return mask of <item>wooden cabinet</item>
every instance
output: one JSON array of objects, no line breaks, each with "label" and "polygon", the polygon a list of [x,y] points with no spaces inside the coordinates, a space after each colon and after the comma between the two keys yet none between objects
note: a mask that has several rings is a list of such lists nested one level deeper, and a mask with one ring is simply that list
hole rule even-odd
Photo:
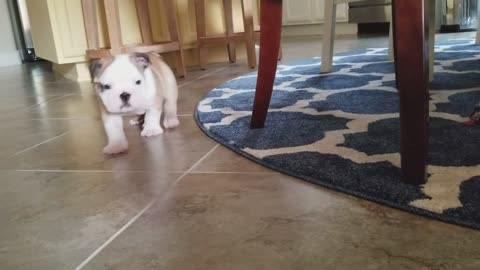
[{"label": "wooden cabinet", "polygon": [[[324,7],[325,1],[333,1],[331,0],[304,0],[300,1],[296,0],[284,0],[284,5],[283,24],[287,25],[318,24],[323,22],[324,12]],[[348,21],[348,4],[339,4],[337,11],[337,22],[344,22]]]},{"label": "wooden cabinet", "polygon": [[79,58],[83,59],[87,45],[85,35],[85,29],[83,23],[82,10],[81,1],[63,0],[52,0],[50,6],[52,14],[50,15],[52,26],[56,26],[53,32],[57,34],[59,41],[58,48],[60,48],[58,58],[61,63],[76,61]]}]

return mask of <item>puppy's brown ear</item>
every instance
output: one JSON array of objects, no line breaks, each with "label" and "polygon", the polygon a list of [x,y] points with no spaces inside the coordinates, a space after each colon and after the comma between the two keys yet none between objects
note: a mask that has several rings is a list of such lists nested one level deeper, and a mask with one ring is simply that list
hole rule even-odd
[{"label": "puppy's brown ear", "polygon": [[132,57],[134,62],[136,65],[144,70],[145,69],[151,64],[150,56],[148,54],[144,53],[134,53]]},{"label": "puppy's brown ear", "polygon": [[90,64],[90,68],[89,66],[91,77],[92,77],[92,81],[95,82],[97,81],[103,68],[103,64],[101,60],[93,60]]}]

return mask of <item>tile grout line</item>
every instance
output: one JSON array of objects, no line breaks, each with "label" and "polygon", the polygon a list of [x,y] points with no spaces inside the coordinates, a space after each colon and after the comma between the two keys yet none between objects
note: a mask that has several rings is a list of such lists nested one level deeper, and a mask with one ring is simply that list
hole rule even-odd
[{"label": "tile grout line", "polygon": [[201,76],[195,79],[193,79],[193,80],[177,86],[179,87],[177,88],[180,88],[188,85],[196,81],[204,78],[214,74],[227,68],[228,67],[223,67],[218,69],[217,69],[211,72]]},{"label": "tile grout line", "polygon": [[[23,120],[30,121],[57,121],[57,120],[61,121],[66,120],[66,121],[73,120],[78,120],[82,121],[91,120],[101,120],[101,116],[89,116],[91,117],[86,116],[84,117],[56,117],[36,118],[27,118]],[[192,114],[179,114],[176,116],[181,117],[191,117],[194,115]]]},{"label": "tile grout line", "polygon": [[[41,106],[51,102],[54,101],[71,96],[72,96],[76,95],[72,93],[73,94],[57,95],[51,95],[51,97],[55,97],[54,98],[46,100],[47,101],[42,102],[29,106],[15,110],[6,114],[7,115],[11,115],[15,113],[34,108],[38,106]],[[194,82],[212,75],[225,69],[227,69],[227,67],[222,67],[199,77],[183,84],[179,85],[178,88],[180,88],[184,86],[186,86]],[[32,120],[44,120],[41,118],[37,119],[29,119]],[[182,115],[179,117],[189,116],[191,115]],[[38,97],[36,96],[31,96],[34,97]],[[49,96],[44,96],[47,97]]]},{"label": "tile grout line", "polygon": [[89,117],[55,117],[37,118],[28,118],[24,120],[27,120],[39,121],[48,120],[94,120],[101,119],[101,117],[99,116],[93,116]]},{"label": "tile grout line", "polygon": [[74,94],[66,94],[68,95],[64,95],[58,96],[54,98],[48,99],[45,101],[41,102],[25,107],[17,109],[7,113],[6,116],[10,116],[15,114],[16,113],[24,111],[47,104],[51,102],[59,100],[73,95]]},{"label": "tile grout line", "polygon": [[0,168],[0,171],[17,172],[30,172],[51,173],[140,173],[159,174],[163,173],[172,174],[181,174],[185,172],[183,171],[169,171],[165,172],[155,171],[141,171],[127,170],[123,171],[121,170],[116,171],[102,170],[58,170],[51,169],[53,170],[45,169],[47,170],[35,169],[19,169],[1,170]]},{"label": "tile grout line", "polygon": [[[38,169],[14,169],[4,170],[0,169],[0,171],[17,172],[28,172],[51,173],[133,173],[137,173],[160,174],[165,172],[153,171],[145,171],[137,170],[139,171],[131,170],[120,171],[102,170],[67,170],[69,169],[64,170],[44,169],[46,170]],[[234,171],[190,171],[189,174],[248,174],[279,174],[275,171],[269,172],[256,172]],[[171,174],[184,174],[186,171],[168,171],[164,173]]]},{"label": "tile grout line", "polygon": [[[145,207],[118,231],[113,235],[104,243],[98,248],[78,266],[74,270],[81,270],[89,263],[100,253],[111,243],[126,230],[136,221],[147,211],[160,199],[154,199]],[[221,145],[217,144],[180,176],[171,184],[167,187],[167,191],[164,194],[165,196],[169,189],[173,187],[181,181],[188,174],[204,160]]]},{"label": "tile grout line", "polygon": [[135,216],[105,242],[98,248],[78,266],[74,269],[77,270],[81,270],[102,251],[121,234],[133,224],[139,218],[149,209],[155,204],[157,200],[155,199],[154,199]]},{"label": "tile grout line", "polygon": [[[69,81],[60,81],[56,81],[36,82],[32,83],[26,86],[28,87],[40,85],[50,85],[54,84],[63,85],[70,85],[73,83]],[[187,85],[197,80],[213,74],[226,68],[228,67],[222,67],[213,71],[202,76],[197,78],[178,86],[179,87],[183,87],[181,86]],[[65,96],[65,94],[47,94],[49,95],[34,95],[24,96],[27,97],[37,97],[41,96],[46,97],[50,96],[52,97],[61,96]],[[91,91],[88,89],[80,89],[79,93]],[[67,95],[74,95],[77,93],[73,93],[71,94],[66,94]],[[0,74],[1,76],[1,72],[0,70]],[[11,97],[16,97],[14,96],[13,96]]]},{"label": "tile grout line", "polygon": [[[27,107],[18,109],[8,113],[7,115],[10,115],[16,113],[20,111],[26,110],[39,106],[44,105],[50,102],[54,101],[71,96],[75,95],[73,92],[72,94],[60,95],[53,95],[51,96],[56,98],[54,98],[44,101],[46,102],[41,102]],[[183,84],[177,86],[180,88],[188,85],[196,81],[207,77],[212,75],[225,69],[227,69],[227,67],[222,67],[213,71],[201,76]],[[190,116],[192,115],[186,114],[182,115],[178,115],[181,117]],[[41,119],[30,119],[33,120],[44,120],[40,118]],[[38,97],[36,96],[31,96],[34,97]]]},{"label": "tile grout line", "polygon": [[187,171],[182,174],[176,182],[184,177],[188,174],[192,172],[193,170],[194,169],[202,162],[212,153],[221,145],[217,143],[215,146],[202,157],[190,167]]},{"label": "tile grout line", "polygon": [[39,106],[45,105],[51,102],[55,101],[72,96],[75,94],[67,94],[65,95],[60,96],[50,99],[49,99],[43,102],[41,102],[26,108],[24,109],[29,109]]},{"label": "tile grout line", "polygon": [[[163,173],[165,172],[155,171],[146,171],[124,170],[126,171],[119,170],[115,171],[105,170],[67,170],[69,169],[64,170],[44,169],[46,170],[38,169],[19,169],[1,170],[0,168],[0,171],[19,172],[31,172],[52,173],[141,173],[158,174]],[[168,171],[165,173],[170,174],[181,174],[185,172],[183,171]]]},{"label": "tile grout line", "polygon": [[9,157],[11,158],[26,152],[39,146],[52,141],[58,138],[60,138],[67,135],[71,133],[71,131],[68,131],[47,140],[32,146],[25,149],[16,153]]},{"label": "tile grout line", "polygon": [[231,171],[218,172],[212,171],[197,171],[193,172],[190,172],[190,174],[247,174],[245,175],[252,174],[278,174],[280,173],[276,171],[266,172],[249,172]]}]

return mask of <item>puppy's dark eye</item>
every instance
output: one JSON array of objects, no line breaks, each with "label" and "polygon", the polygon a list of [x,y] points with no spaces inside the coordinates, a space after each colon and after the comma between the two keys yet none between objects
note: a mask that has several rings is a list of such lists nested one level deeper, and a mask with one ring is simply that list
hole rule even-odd
[{"label": "puppy's dark eye", "polygon": [[136,83],[136,85],[141,85],[142,83],[142,81],[141,80],[137,80]]},{"label": "puppy's dark eye", "polygon": [[104,90],[108,90],[111,89],[111,85],[107,84],[103,84],[105,85],[102,85],[102,89]]}]

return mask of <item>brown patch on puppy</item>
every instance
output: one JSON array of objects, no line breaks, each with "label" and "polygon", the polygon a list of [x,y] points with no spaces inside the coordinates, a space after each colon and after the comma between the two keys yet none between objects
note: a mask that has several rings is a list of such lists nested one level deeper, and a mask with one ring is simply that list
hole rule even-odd
[{"label": "brown patch on puppy", "polygon": [[[163,61],[161,55],[157,53],[156,53],[151,52],[146,55],[149,59],[150,67],[155,75],[155,79],[156,81],[157,87],[161,87],[161,86],[165,84],[165,79],[163,74],[162,73],[162,66],[166,65]],[[161,108],[163,101],[164,95],[161,88],[157,89],[156,101],[157,107],[157,108]]]},{"label": "brown patch on puppy", "polygon": [[114,60],[116,58],[112,57],[107,57],[109,58],[105,58],[94,60],[90,63],[90,71],[92,79],[94,83],[98,82],[98,79],[103,73],[111,64]]},{"label": "brown patch on puppy", "polygon": [[[158,71],[158,67],[162,58],[161,58],[160,54],[151,52],[149,53],[137,53],[130,54],[130,61],[136,66],[140,73],[144,73],[146,69],[150,67],[155,75],[155,80],[158,87],[163,84],[161,80],[163,79],[162,75]],[[162,104],[163,100],[163,95],[160,91],[162,90],[157,88],[155,107],[160,108]]]},{"label": "brown patch on puppy", "polygon": [[151,62],[150,55],[145,53],[133,53],[130,57],[130,61],[134,64],[141,73],[143,73],[147,67],[148,68],[151,64]]}]

